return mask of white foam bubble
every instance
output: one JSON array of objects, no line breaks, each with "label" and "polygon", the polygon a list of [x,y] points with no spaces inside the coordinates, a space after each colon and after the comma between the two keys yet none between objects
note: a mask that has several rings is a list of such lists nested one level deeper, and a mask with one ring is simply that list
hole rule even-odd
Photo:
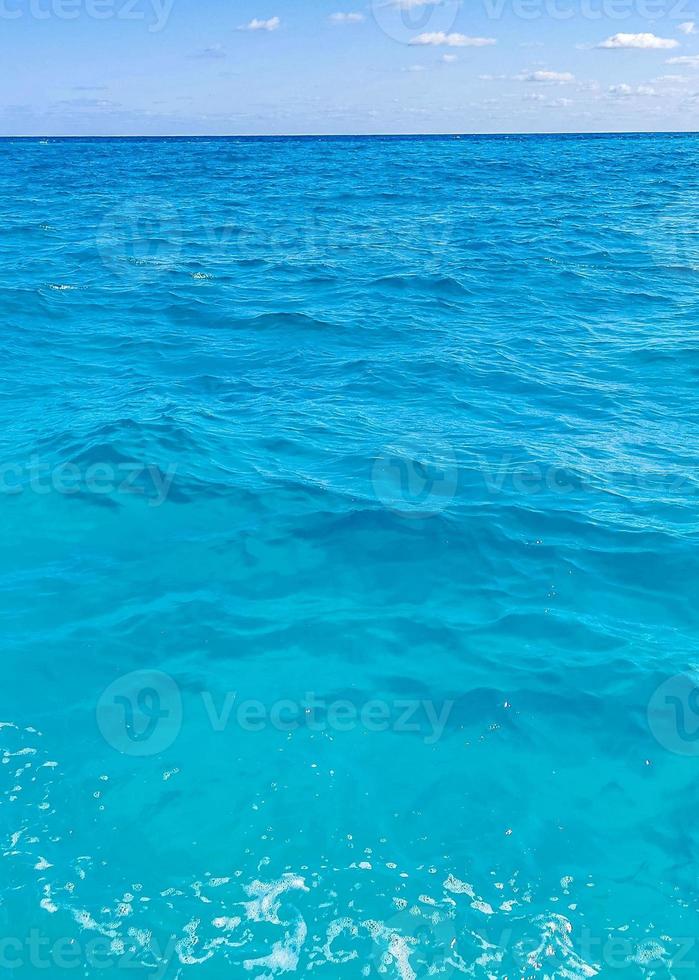
[{"label": "white foam bubble", "polygon": [[204,962],[211,958],[214,954],[213,949],[204,947],[202,956],[196,956],[195,951],[200,942],[197,932],[200,923],[200,919],[193,919],[184,926],[185,937],[176,944],[175,948],[180,962],[184,965],[196,965]]},{"label": "white foam bubble", "polygon": [[212,919],[212,925],[216,928],[228,932],[233,931],[241,922],[241,918],[236,916],[230,917],[222,916]]},{"label": "white foam bubble", "polygon": [[245,960],[243,964],[244,968],[249,971],[259,967],[266,968],[271,972],[259,975],[259,980],[264,980],[277,974],[295,971],[298,965],[301,950],[307,935],[307,927],[304,921],[299,917],[296,922],[293,932],[286,932],[284,940],[275,942],[269,955],[253,959]]},{"label": "white foam bubble", "polygon": [[337,952],[332,949],[333,942],[344,932],[348,932],[350,936],[357,938],[359,933],[358,929],[350,917],[344,917],[335,920],[328,925],[326,932],[326,942],[323,947],[323,952],[328,962],[339,964],[357,958],[358,954],[356,950]]},{"label": "white foam bubble", "polygon": [[475,891],[471,885],[457,878],[451,873],[443,883],[443,887],[447,890],[455,894],[465,894],[474,900],[476,897]]},{"label": "white foam bubble", "polygon": [[409,959],[412,951],[411,946],[415,944],[414,938],[403,936],[388,927],[382,922],[375,920],[367,920],[361,924],[367,929],[373,941],[381,945],[385,944],[389,960],[394,963],[401,980],[416,980],[416,974],[410,964]]},{"label": "white foam bubble", "polygon": [[286,892],[292,890],[309,891],[303,877],[291,873],[287,873],[275,881],[267,883],[256,880],[244,888],[248,896],[256,896],[253,900],[244,904],[248,920],[257,922],[264,921],[280,924],[278,916],[280,896]]}]

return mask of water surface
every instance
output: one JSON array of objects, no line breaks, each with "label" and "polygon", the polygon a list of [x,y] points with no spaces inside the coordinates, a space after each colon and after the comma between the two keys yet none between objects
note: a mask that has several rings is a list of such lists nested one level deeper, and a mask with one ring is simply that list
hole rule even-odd
[{"label": "water surface", "polygon": [[2,977],[55,976],[72,962],[74,975],[220,978],[310,974],[322,977],[693,977],[698,971],[696,688],[674,679],[697,661],[697,411],[699,286],[697,136],[571,138],[2,141],[0,237],[4,415],[0,438],[3,669],[0,714]]}]

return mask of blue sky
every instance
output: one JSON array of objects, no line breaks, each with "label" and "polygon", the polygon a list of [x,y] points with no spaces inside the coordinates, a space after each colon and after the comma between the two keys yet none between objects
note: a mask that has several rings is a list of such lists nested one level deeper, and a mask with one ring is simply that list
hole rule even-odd
[{"label": "blue sky", "polygon": [[699,14],[694,13],[695,0],[451,0],[374,0],[368,3],[345,0],[71,0],[0,0],[0,132],[7,135],[394,133],[683,130],[699,129]]}]

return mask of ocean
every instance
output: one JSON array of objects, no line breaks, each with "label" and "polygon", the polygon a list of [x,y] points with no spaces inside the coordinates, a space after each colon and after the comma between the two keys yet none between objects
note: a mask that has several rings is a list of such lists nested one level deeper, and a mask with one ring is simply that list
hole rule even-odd
[{"label": "ocean", "polygon": [[634,135],[577,137],[0,140],[3,422],[0,438],[2,688],[0,694],[0,977],[272,978],[281,974],[342,978],[695,978],[699,973],[699,898],[697,893],[699,724],[697,569],[699,244],[698,136]]}]

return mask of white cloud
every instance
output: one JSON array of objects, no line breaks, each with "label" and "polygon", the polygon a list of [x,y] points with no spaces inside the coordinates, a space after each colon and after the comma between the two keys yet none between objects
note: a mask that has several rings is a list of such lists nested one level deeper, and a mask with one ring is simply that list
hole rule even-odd
[{"label": "white cloud", "polygon": [[359,23],[365,20],[364,14],[360,12],[338,12],[331,15],[329,19],[334,23],[340,24]]},{"label": "white cloud", "polygon": [[405,69],[404,70],[410,73],[419,73],[425,71],[425,66],[418,64],[414,64]]},{"label": "white cloud", "polygon": [[691,21],[687,21],[689,22],[684,22],[678,25],[678,30],[685,35],[689,35],[697,33],[695,23]]},{"label": "white cloud", "polygon": [[240,29],[252,31],[266,31],[270,32],[278,29],[281,23],[279,16],[275,16],[266,20],[262,19],[254,18],[246,25]]},{"label": "white cloud", "polygon": [[527,92],[522,97],[523,101],[536,102],[541,102],[545,101],[544,96],[539,93]]},{"label": "white cloud", "polygon": [[640,33],[636,34],[618,33],[598,44],[597,48],[608,49],[626,49],[663,50],[675,48],[679,45],[678,40],[661,38],[651,33]]},{"label": "white cloud", "polygon": [[454,54],[446,53],[442,55],[442,61],[446,63],[453,63],[458,61],[458,57]]},{"label": "white cloud", "polygon": [[693,56],[681,56],[668,59],[666,63],[672,65],[683,65],[696,68],[699,68],[699,55],[695,55]]},{"label": "white cloud", "polygon": [[564,108],[569,106],[573,104],[573,100],[566,98],[560,98],[547,103],[547,108]]},{"label": "white cloud", "polygon": [[633,96],[638,96],[653,97],[658,93],[650,86],[646,85],[640,85],[635,88],[627,84],[623,83],[609,87],[609,93],[614,96],[620,96],[624,97]]},{"label": "white cloud", "polygon": [[537,70],[523,73],[515,77],[517,80],[529,82],[542,83],[570,83],[575,81],[574,75],[568,72],[559,72],[544,70]]},{"label": "white cloud", "polygon": [[413,38],[409,43],[413,45],[424,45],[458,47],[482,47],[496,44],[496,40],[492,38],[471,37],[458,33],[433,32],[421,34]]}]

